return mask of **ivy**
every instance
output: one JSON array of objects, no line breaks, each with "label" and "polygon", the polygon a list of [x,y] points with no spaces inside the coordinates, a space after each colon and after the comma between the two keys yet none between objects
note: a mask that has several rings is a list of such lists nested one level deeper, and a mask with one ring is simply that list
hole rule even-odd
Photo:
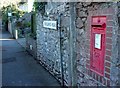
[{"label": "ivy", "polygon": [[48,3],[46,2],[34,2],[34,5],[33,5],[36,13],[37,11],[41,13],[43,16],[45,13],[45,5]]}]

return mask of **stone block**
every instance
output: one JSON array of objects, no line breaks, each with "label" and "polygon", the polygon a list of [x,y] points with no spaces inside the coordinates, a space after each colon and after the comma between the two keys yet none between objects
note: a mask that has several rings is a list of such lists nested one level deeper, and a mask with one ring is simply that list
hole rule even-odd
[{"label": "stone block", "polygon": [[84,2],[83,5],[85,7],[91,5],[92,2]]},{"label": "stone block", "polygon": [[78,28],[82,28],[84,26],[82,20],[79,18],[77,18],[76,25]]},{"label": "stone block", "polygon": [[64,27],[69,27],[70,25],[70,17],[62,17],[61,20],[61,26]]},{"label": "stone block", "polygon": [[82,7],[82,3],[77,3],[76,8],[81,9]]},{"label": "stone block", "polygon": [[87,17],[87,13],[84,11],[80,11],[78,14],[79,17]]}]

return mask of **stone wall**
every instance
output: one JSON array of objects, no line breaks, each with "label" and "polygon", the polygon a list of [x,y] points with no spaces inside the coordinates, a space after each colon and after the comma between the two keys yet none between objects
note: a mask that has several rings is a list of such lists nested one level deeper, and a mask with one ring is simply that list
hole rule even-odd
[{"label": "stone wall", "polygon": [[[19,19],[19,22],[20,20],[23,24],[28,23],[26,24],[30,23],[30,27],[25,27],[21,29],[18,30],[21,30],[20,33],[21,36],[25,37],[26,41],[26,49],[36,60],[37,56],[37,41],[33,35],[31,28],[32,30],[32,23],[31,25],[32,19],[31,18],[32,12],[28,13],[25,13],[24,16]],[[23,30],[24,33],[23,34],[21,33]],[[35,25],[34,23],[33,25]]]},{"label": "stone wall", "polygon": [[[76,13],[72,13],[76,15],[76,19],[75,23],[76,27],[75,29],[76,39],[76,50],[75,52],[77,56],[77,59],[74,64],[78,66],[75,68],[77,72],[77,85],[80,86],[102,86],[119,85],[120,81],[120,76],[119,63],[120,63],[119,59],[120,55],[119,45],[119,39],[118,26],[118,12],[119,10],[116,3],[109,2],[105,3],[101,2],[77,2],[75,6],[76,10],[75,9]],[[50,14],[46,16],[42,16],[39,12],[37,15],[37,58],[43,66],[51,72],[56,78],[62,82],[62,73],[64,74],[64,81],[65,85],[71,85],[71,80],[70,76],[71,70],[69,65],[70,61],[70,49],[69,45],[70,41],[70,5],[69,3],[55,2],[48,2],[46,6],[46,12]],[[105,34],[106,34],[105,41],[105,49],[104,68],[104,73],[105,74],[101,75],[91,70],[90,56],[90,52],[91,26],[91,20],[92,16],[105,16],[107,20],[106,21],[106,25],[107,23]],[[56,30],[54,29],[43,28],[43,21],[45,20],[50,20],[57,21],[60,26]],[[63,71],[62,72],[61,58],[62,58],[63,67]],[[61,22],[59,22],[58,18],[60,18]],[[60,13],[62,13],[61,17]],[[61,36],[60,38],[60,34],[61,32]]]},{"label": "stone wall", "polygon": [[36,60],[37,56],[37,44],[35,39],[29,36],[30,37],[26,37],[26,49]]},{"label": "stone wall", "polygon": [[[114,66],[117,65],[118,59],[118,47],[117,38],[118,38],[117,34],[118,30],[117,13],[117,4],[115,3],[109,3],[111,2],[105,3],[95,3],[87,2],[85,3],[77,3],[76,8],[77,14],[76,19],[76,23],[77,41],[77,59],[78,81],[78,85],[83,86],[103,86],[118,85],[117,82],[119,77],[118,76],[119,72],[120,72],[117,67]],[[107,18],[106,38],[106,45],[104,65],[104,72],[103,76],[101,76],[95,72],[91,70],[90,63],[90,46],[91,28],[91,20],[92,16],[106,16]]]},{"label": "stone wall", "polygon": [[120,1],[118,4],[118,21],[119,25],[118,34],[118,40],[117,38],[118,44],[118,62],[117,67],[119,71],[118,78],[119,82],[118,80],[118,85],[120,85]]},{"label": "stone wall", "polygon": [[[45,65],[43,66],[46,66],[46,70],[47,68],[57,79],[61,81],[62,79],[62,72],[64,75],[65,83],[67,86],[68,82],[68,69],[69,53],[69,41],[68,43],[69,37],[69,24],[70,26],[69,19],[69,7],[67,3],[63,3],[54,2],[50,3],[47,3],[46,8],[46,12],[49,12],[49,15],[45,16],[41,16],[41,15],[39,12],[37,15],[37,46],[37,56],[41,63]],[[60,24],[60,28],[54,29],[44,28],[43,25],[43,21],[45,20],[49,20],[58,21],[59,17],[61,21]],[[62,67],[61,64],[61,57],[63,60],[63,65],[64,71],[61,71]],[[60,29],[61,31],[61,42],[60,41]],[[60,18],[59,13],[61,13],[63,14]],[[60,42],[61,44],[60,46]],[[61,47],[61,51],[60,49]]]}]

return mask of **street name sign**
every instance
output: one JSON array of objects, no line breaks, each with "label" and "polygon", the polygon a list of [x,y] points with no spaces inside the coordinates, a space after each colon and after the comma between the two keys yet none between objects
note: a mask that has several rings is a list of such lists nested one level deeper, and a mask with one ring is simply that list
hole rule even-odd
[{"label": "street name sign", "polygon": [[43,21],[43,27],[53,29],[57,29],[57,21]]}]

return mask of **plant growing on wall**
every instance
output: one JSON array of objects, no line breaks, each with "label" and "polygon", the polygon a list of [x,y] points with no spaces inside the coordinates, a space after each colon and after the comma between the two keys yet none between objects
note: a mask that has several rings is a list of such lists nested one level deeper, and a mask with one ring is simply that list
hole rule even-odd
[{"label": "plant growing on wall", "polygon": [[45,4],[46,6],[47,2],[37,2],[35,1],[33,6],[34,6],[35,13],[37,11],[39,11],[43,16],[45,13]]},{"label": "plant growing on wall", "polygon": [[34,11],[31,15],[31,30],[33,38],[36,39],[36,13]]},{"label": "plant growing on wall", "polygon": [[19,21],[16,21],[16,27],[21,27],[22,25],[23,24]]},{"label": "plant growing on wall", "polygon": [[26,22],[28,23],[24,23],[24,27],[31,27],[31,22]]}]

